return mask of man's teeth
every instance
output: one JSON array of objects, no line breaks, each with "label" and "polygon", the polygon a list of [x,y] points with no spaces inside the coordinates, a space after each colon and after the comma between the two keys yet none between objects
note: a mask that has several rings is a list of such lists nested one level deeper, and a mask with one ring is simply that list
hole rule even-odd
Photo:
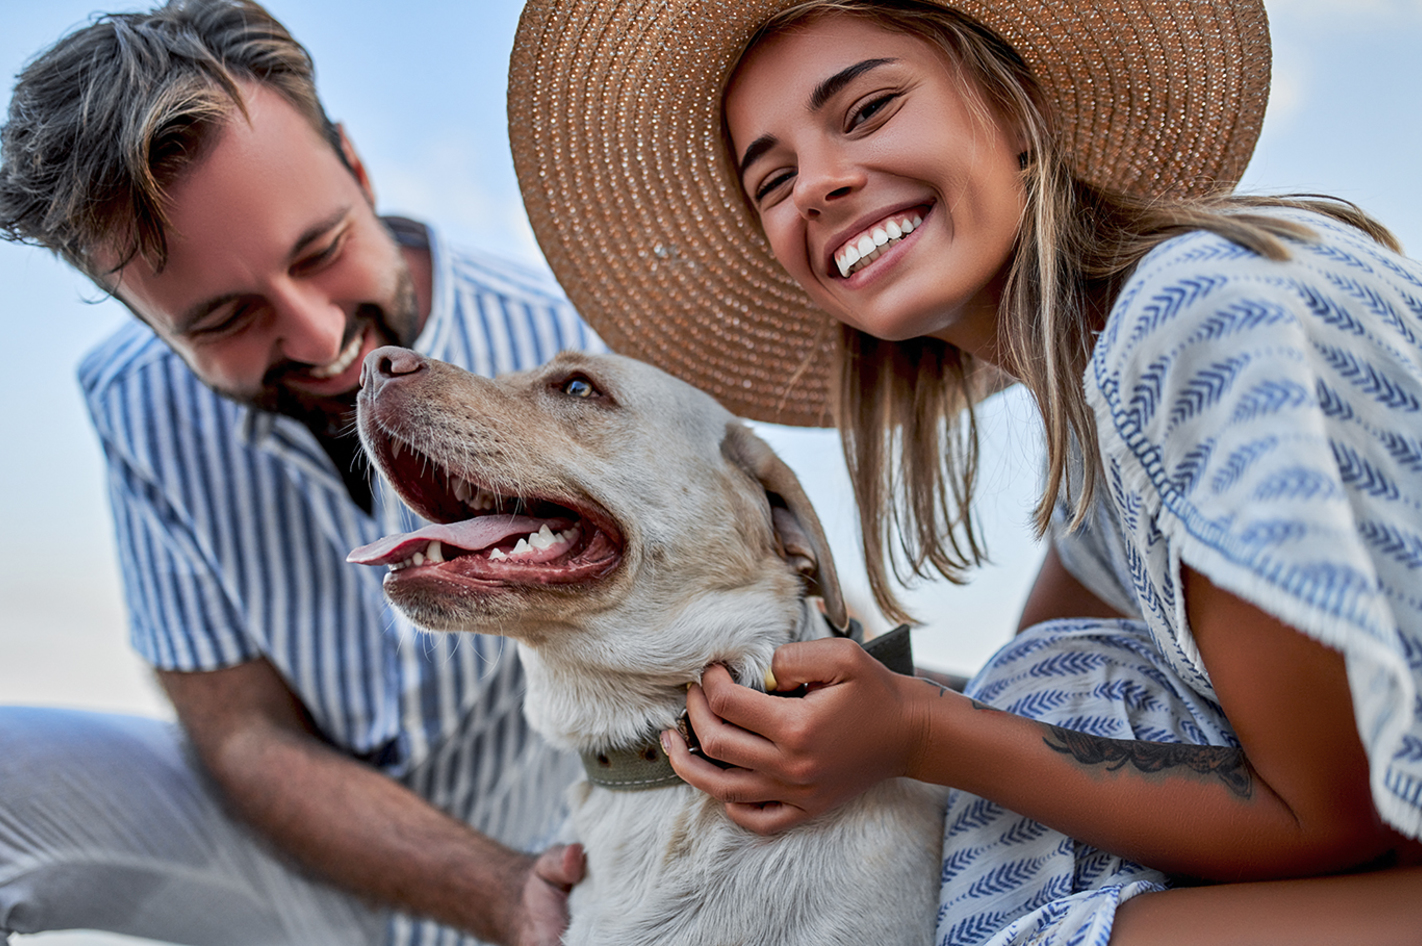
[{"label": "man's teeth", "polygon": [[[517,559],[560,546],[559,552],[571,547],[581,533],[577,523],[555,534],[545,522],[539,530],[520,538],[511,551],[507,553],[496,547],[490,550],[488,557],[491,561],[501,561]],[[389,571],[393,572],[428,564],[439,564],[445,562],[441,541],[429,541],[423,551],[418,551],[403,561],[388,564]]]},{"label": "man's teeth", "polygon": [[848,241],[835,255],[835,262],[842,277],[847,277],[875,260],[887,246],[891,246],[916,229],[922,222],[922,215],[915,213],[899,218],[891,219]]},{"label": "man's teeth", "polygon": [[364,331],[355,337],[351,341],[338,355],[334,361],[324,366],[312,367],[308,372],[311,377],[318,379],[325,379],[337,376],[346,371],[354,362],[359,355],[364,343]]}]

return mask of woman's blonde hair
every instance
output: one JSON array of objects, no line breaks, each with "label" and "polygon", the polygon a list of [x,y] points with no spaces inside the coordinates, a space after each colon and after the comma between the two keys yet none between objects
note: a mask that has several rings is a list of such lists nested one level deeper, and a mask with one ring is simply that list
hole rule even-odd
[{"label": "woman's blonde hair", "polygon": [[[885,29],[917,36],[942,50],[975,94],[981,120],[1015,125],[1027,146],[1022,156],[1025,208],[999,311],[998,333],[1004,368],[1034,395],[1044,427],[1047,470],[1034,518],[1039,534],[1046,530],[1056,498],[1064,492],[1071,498],[1075,525],[1083,521],[1094,500],[1100,470],[1095,423],[1081,382],[1093,345],[1115,295],[1136,263],[1161,241],[1194,230],[1208,230],[1272,260],[1286,259],[1286,239],[1308,239],[1312,234],[1301,225],[1268,214],[1273,209],[1298,208],[1318,211],[1357,227],[1394,250],[1397,242],[1384,228],[1351,204],[1320,196],[1246,197],[1222,188],[1204,198],[1140,197],[1095,188],[1077,176],[1053,133],[1050,114],[1030,70],[1012,48],[990,31],[951,10],[911,0],[808,0],[768,20],[748,46],[815,17],[832,14],[866,17]],[[971,512],[979,450],[973,404],[988,392],[995,372],[950,344],[928,337],[894,343],[842,325],[839,349],[836,418],[859,511],[867,569],[876,603],[891,620],[909,620],[892,587],[936,572],[956,583],[985,558],[985,547]],[[1074,441],[1084,462],[1072,464]]]}]

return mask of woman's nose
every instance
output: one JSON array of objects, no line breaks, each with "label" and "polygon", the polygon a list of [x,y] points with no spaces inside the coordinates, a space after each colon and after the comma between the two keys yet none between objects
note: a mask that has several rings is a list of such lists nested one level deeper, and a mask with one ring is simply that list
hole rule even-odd
[{"label": "woman's nose", "polygon": [[863,174],[856,166],[843,161],[820,159],[809,163],[803,161],[798,169],[792,197],[803,216],[814,217],[828,210],[837,202],[853,194],[863,184]]}]

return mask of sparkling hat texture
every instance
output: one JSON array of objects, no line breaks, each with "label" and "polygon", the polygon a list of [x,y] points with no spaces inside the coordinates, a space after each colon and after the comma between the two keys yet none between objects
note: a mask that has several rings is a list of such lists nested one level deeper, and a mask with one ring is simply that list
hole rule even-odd
[{"label": "sparkling hat texture", "polygon": [[[721,139],[720,95],[725,82],[755,29],[793,0],[530,0],[523,12],[511,61],[508,106],[514,161],[529,218],[546,258],[574,305],[615,351],[652,362],[714,395],[731,411],[752,419],[803,426],[831,425],[829,386],[835,327],[775,261],[746,203]],[[1059,133],[1081,176],[1093,184],[1142,195],[1197,195],[1239,181],[1256,142],[1268,97],[1271,45],[1261,0],[947,0],[940,2],[991,29],[1013,46],[1029,65],[1052,106]]]}]

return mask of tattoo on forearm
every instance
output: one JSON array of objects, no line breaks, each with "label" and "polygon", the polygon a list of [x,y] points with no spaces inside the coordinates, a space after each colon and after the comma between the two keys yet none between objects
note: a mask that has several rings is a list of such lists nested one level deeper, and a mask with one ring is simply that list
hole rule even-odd
[{"label": "tattoo on forearm", "polygon": [[1129,764],[1140,772],[1156,773],[1175,768],[1186,768],[1201,775],[1214,775],[1236,796],[1245,799],[1252,797],[1252,776],[1242,751],[1226,747],[1144,742],[1108,739],[1048,725],[1048,736],[1044,738],[1045,744],[1057,752],[1069,755],[1085,766],[1104,765],[1113,772]]}]

